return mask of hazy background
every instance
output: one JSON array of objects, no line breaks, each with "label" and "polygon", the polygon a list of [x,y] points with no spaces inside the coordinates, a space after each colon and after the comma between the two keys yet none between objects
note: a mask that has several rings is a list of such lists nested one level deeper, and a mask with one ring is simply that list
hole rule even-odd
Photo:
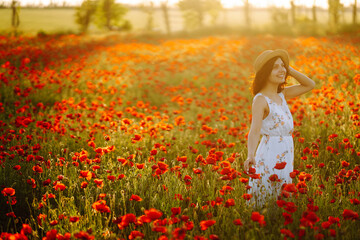
[{"label": "hazy background", "polygon": [[[241,0],[225,0],[219,1],[223,7],[217,10],[215,21],[211,14],[204,14],[202,26],[189,27],[185,22],[185,13],[178,6],[179,1],[173,0],[166,1],[162,0],[121,0],[116,0],[128,11],[121,17],[131,24],[131,33],[167,33],[166,23],[161,5],[166,4],[168,15],[168,22],[171,34],[185,32],[193,32],[206,31],[210,33],[236,32],[249,33],[267,33],[317,35],[323,35],[333,32],[358,34],[357,15],[354,22],[354,5],[358,2],[354,0],[347,0],[333,1],[341,3],[338,13],[339,22],[336,31],[330,28],[329,5],[332,0],[272,1],[248,0],[248,6],[249,22],[246,21],[244,5],[247,1]],[[40,0],[33,1],[29,0],[21,0],[17,5],[20,23],[16,30],[25,34],[50,33],[77,33],[81,30],[75,16],[77,9],[84,1],[78,0],[74,1]],[[12,0],[0,1],[0,32],[11,32],[12,11],[11,7]],[[88,27],[87,33],[100,33],[104,31],[91,21]],[[296,27],[292,18],[291,1],[294,5],[294,12],[296,20]],[[316,21],[314,21],[313,10],[314,6],[316,13]],[[274,20],[275,16],[280,16],[280,20]]]}]

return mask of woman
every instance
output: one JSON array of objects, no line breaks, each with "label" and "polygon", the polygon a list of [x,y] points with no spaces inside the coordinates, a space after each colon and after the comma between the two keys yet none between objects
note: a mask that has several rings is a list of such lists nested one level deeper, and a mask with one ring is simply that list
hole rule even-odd
[{"label": "woman", "polygon": [[[292,133],[293,131],[293,120],[286,102],[287,99],[293,98],[305,93],[314,88],[315,82],[303,74],[295,70],[289,66],[289,57],[287,51],[280,49],[275,50],[267,50],[261,53],[256,59],[254,65],[256,73],[252,88],[253,95],[251,127],[248,136],[248,157],[244,164],[244,169],[250,172],[249,191],[253,195],[252,202],[255,202],[255,207],[263,207],[267,195],[272,195],[274,198],[280,194],[281,186],[285,183],[291,183],[292,179],[289,175],[293,170],[294,153]],[[289,75],[295,78],[300,84],[284,87],[286,79]],[[257,149],[260,136],[262,135],[261,141]]]}]

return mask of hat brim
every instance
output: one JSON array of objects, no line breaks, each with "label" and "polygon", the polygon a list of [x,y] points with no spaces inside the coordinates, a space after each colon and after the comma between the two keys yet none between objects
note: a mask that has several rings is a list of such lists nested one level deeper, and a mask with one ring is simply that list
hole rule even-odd
[{"label": "hat brim", "polygon": [[[257,72],[271,59],[275,57],[280,57],[283,61],[287,69],[289,66],[289,56],[287,51],[282,49],[277,49],[275,50],[268,50],[262,53],[255,61],[255,71]],[[258,58],[261,57],[262,54],[263,55],[261,59]],[[270,51],[272,52],[269,52]]]}]

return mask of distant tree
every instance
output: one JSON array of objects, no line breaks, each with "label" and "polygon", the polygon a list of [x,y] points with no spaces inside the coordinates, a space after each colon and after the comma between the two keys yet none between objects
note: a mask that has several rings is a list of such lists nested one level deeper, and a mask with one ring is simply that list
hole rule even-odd
[{"label": "distant tree", "polygon": [[115,2],[115,0],[99,0],[96,12],[96,24],[101,28],[105,28],[109,30],[113,30],[115,28],[121,29],[125,29],[129,28],[130,24],[129,22],[123,19],[123,16],[127,13],[128,9],[121,4]]},{"label": "distant tree", "polygon": [[183,13],[183,17],[185,21],[185,25],[187,29],[192,29],[203,26],[203,22],[205,9],[204,2],[203,0],[181,0],[177,3],[179,7]]},{"label": "distant tree", "polygon": [[168,8],[168,0],[164,1],[162,1],[161,4],[161,8],[163,13],[166,29],[168,35],[172,34],[171,33],[170,23],[169,19]]},{"label": "distant tree", "polygon": [[149,4],[144,4],[140,5],[141,9],[147,14],[147,19],[146,30],[148,31],[152,31],[154,27],[154,16],[153,18],[154,12],[154,5],[152,1],[151,0]]},{"label": "distant tree", "polygon": [[97,6],[97,0],[84,0],[80,6],[76,8],[75,17],[75,19],[76,23],[80,25],[81,31],[82,32],[87,32],[88,28],[90,24],[93,19]]},{"label": "distant tree", "polygon": [[297,24],[296,23],[296,4],[295,6],[294,0],[290,0],[291,10],[291,20],[293,25]]},{"label": "distant tree", "polygon": [[210,14],[212,23],[215,23],[221,9],[222,9],[222,5],[220,1],[221,0],[181,0],[177,3],[179,7],[183,13],[183,15],[187,28],[193,28],[202,27],[204,23],[203,24],[205,14],[208,13]]},{"label": "distant tree", "polygon": [[312,8],[312,19],[315,24],[317,22],[316,9],[316,0],[314,0]]},{"label": "distant tree", "polygon": [[246,26],[249,28],[251,27],[250,14],[250,7],[249,0],[242,0],[244,4],[244,13]]},{"label": "distant tree", "polygon": [[357,22],[357,0],[354,0],[353,9],[353,13],[352,18],[353,16],[352,21],[353,19],[353,24],[356,24]]},{"label": "distant tree", "polygon": [[343,6],[340,2],[340,0],[328,0],[329,21],[329,24],[332,31],[336,31],[338,26],[341,12],[343,8]]},{"label": "distant tree", "polygon": [[18,3],[18,1],[13,0],[11,4],[12,13],[11,22],[13,28],[16,32],[16,30],[18,27],[20,23],[19,13],[20,7]]},{"label": "distant tree", "polygon": [[220,12],[223,8],[223,7],[220,0],[205,0],[205,11],[210,14],[211,19],[211,23],[212,25],[216,24],[216,22],[220,13]]}]

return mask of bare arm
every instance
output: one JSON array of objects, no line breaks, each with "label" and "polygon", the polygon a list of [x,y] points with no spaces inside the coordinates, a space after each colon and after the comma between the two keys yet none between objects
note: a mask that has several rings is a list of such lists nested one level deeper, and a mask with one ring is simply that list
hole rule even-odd
[{"label": "bare arm", "polygon": [[283,92],[286,99],[294,98],[311,90],[315,87],[315,82],[311,79],[305,75],[297,71],[291,67],[289,65],[289,75],[295,78],[300,84],[294,85],[287,87],[284,88]]},{"label": "bare arm", "polygon": [[254,101],[252,105],[252,117],[251,126],[248,137],[248,145],[247,143],[248,151],[248,155],[247,159],[244,163],[244,168],[247,172],[249,168],[249,165],[255,164],[255,153],[260,136],[260,130],[262,126],[262,122],[264,114],[264,111],[267,105],[267,103],[264,97],[262,96],[258,96],[258,97],[254,99]]}]

